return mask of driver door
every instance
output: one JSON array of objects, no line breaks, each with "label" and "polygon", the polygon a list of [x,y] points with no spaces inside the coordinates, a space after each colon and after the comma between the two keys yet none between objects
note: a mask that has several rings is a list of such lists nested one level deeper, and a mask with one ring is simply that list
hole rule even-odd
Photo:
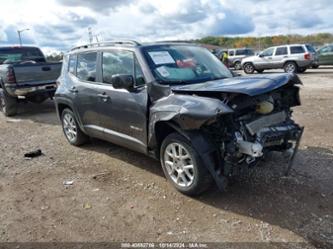
[{"label": "driver door", "polygon": [[[142,71],[134,52],[133,51],[116,49],[104,51],[101,55],[101,67],[102,75],[101,80],[102,92],[101,99],[103,103],[100,110],[101,114],[100,119],[101,126],[103,127],[105,135],[105,139],[113,143],[141,152],[146,153],[147,147],[147,110],[148,96],[144,78]],[[110,80],[112,76],[119,74],[133,75],[134,80],[134,86],[132,90],[122,89],[115,89],[112,85]]]},{"label": "driver door", "polygon": [[272,56],[274,52],[275,48],[269,48],[261,52],[258,56],[258,60],[256,64],[255,63],[256,68],[261,69],[268,69],[272,68],[273,63],[272,58]]}]

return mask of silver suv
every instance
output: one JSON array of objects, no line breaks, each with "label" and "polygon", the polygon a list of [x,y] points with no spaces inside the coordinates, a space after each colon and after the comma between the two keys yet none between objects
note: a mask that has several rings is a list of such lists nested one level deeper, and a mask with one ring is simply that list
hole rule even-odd
[{"label": "silver suv", "polygon": [[242,59],[246,58],[247,57],[252,56],[255,54],[253,50],[254,49],[246,48],[235,48],[233,49],[228,49],[228,62],[230,67],[234,67],[237,71],[238,70],[242,69],[241,63]]},{"label": "silver suv", "polygon": [[307,68],[311,67],[314,61],[316,54],[315,50],[311,45],[305,44],[293,44],[289,45],[284,45],[272,47],[268,48],[255,56],[248,57],[243,59],[241,64],[243,69],[245,73],[250,74],[254,73],[255,70],[259,73],[263,72],[266,69],[284,69],[285,72],[290,73],[301,73],[305,72]]}]

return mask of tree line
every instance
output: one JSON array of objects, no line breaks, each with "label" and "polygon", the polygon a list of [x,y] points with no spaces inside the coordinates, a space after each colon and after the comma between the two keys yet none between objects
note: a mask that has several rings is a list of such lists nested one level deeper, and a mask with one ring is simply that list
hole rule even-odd
[{"label": "tree line", "polygon": [[255,37],[251,36],[245,37],[237,37],[211,36],[205,37],[195,41],[199,43],[219,46],[223,48],[237,48],[248,47],[253,48],[256,50],[261,50],[268,47],[278,45],[284,44],[301,43],[306,43],[314,45],[316,47],[329,43],[333,43],[333,33],[317,33],[319,34],[303,35],[294,34],[290,35],[283,35],[269,36]]}]

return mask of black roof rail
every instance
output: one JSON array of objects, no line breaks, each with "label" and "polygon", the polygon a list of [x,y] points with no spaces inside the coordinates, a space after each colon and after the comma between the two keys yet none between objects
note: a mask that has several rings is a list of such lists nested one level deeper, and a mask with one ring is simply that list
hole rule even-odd
[{"label": "black roof rail", "polygon": [[95,43],[91,43],[83,45],[81,45],[71,48],[70,51],[72,51],[84,48],[102,47],[105,46],[123,45],[138,46],[140,45],[140,43],[134,40],[114,40],[110,41],[103,41]]}]

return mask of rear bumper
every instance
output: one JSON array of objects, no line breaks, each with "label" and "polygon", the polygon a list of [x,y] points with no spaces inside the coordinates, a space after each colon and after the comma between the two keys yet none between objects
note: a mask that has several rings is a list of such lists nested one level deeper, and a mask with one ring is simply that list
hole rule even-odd
[{"label": "rear bumper", "polygon": [[312,66],[314,61],[315,60],[303,60],[305,61],[301,60],[303,61],[298,61],[297,63],[298,67],[303,67],[307,68]]},{"label": "rear bumper", "polygon": [[43,95],[47,94],[48,95],[53,96],[56,90],[56,83],[54,82],[55,83],[44,84],[46,85],[31,86],[23,85],[23,86],[12,84],[7,84],[5,85],[7,93],[10,95],[14,97],[23,96],[28,97],[38,95]]}]

